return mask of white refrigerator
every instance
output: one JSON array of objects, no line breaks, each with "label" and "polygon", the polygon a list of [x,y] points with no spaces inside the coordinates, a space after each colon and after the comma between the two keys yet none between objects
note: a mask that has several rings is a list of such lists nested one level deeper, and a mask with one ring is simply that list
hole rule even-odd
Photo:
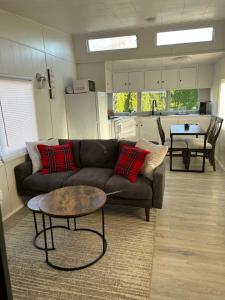
[{"label": "white refrigerator", "polygon": [[104,92],[86,92],[88,93],[72,94],[66,94],[66,112],[67,116],[68,138],[71,139],[109,139],[108,109],[108,103],[107,94]]}]

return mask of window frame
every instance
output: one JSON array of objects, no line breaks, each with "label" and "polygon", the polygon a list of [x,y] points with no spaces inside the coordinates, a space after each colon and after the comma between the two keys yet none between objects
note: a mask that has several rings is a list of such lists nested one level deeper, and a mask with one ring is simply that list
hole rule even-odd
[{"label": "window frame", "polygon": [[[115,112],[113,108],[113,111],[115,116],[150,116],[148,115],[152,112],[150,111],[141,111],[141,104],[142,92],[151,92],[151,90],[149,91],[136,92],[137,94],[137,112],[131,112],[133,113],[125,112]],[[166,91],[166,110],[161,112],[162,115],[172,115],[183,114],[183,111],[181,110],[170,110],[170,100],[171,102],[170,90],[163,90],[165,91]],[[195,109],[197,110],[185,110],[185,114],[197,114],[199,111],[199,109]],[[197,91],[198,89],[198,106],[200,102],[199,99],[199,89],[196,88]],[[112,109],[114,106],[113,99],[113,95],[112,98]],[[158,113],[159,112],[155,111],[155,115],[158,115]],[[123,92],[120,92],[120,93],[124,93]],[[161,91],[163,91],[162,90],[158,90]],[[124,92],[125,93],[127,93],[128,92]]]},{"label": "window frame", "polygon": [[[138,35],[136,34],[132,34],[130,35],[124,35],[116,36],[106,37],[92,38],[88,38],[86,41],[86,46],[87,52],[91,54],[96,53],[116,51],[120,51],[133,50],[138,49]],[[103,50],[92,51],[90,50],[89,41],[92,40],[111,39],[115,38],[130,37],[132,36],[136,37],[136,47],[122,48],[113,49]]]},{"label": "window frame", "polygon": [[[177,30],[173,30],[157,31],[155,34],[155,43],[156,47],[172,47],[174,46],[195,44],[208,43],[206,42],[210,43],[214,41],[215,41],[215,27],[211,26],[204,27],[202,26],[203,27],[193,28],[188,28]],[[157,45],[157,37],[158,33],[176,32],[188,30],[206,29],[207,28],[212,28],[212,40],[208,41],[199,41],[193,42],[177,43],[171,44]]]},{"label": "window frame", "polygon": [[[0,164],[4,163],[17,158],[26,154],[27,153],[26,146],[22,147],[18,147],[17,149],[12,150],[5,153],[2,150],[2,144],[4,149],[4,141],[2,140],[1,133],[0,134]],[[23,76],[19,76],[0,74],[0,80],[2,79],[9,80],[26,81],[31,83],[32,87],[32,91],[33,97],[32,96],[33,103],[33,107],[34,111],[33,111],[35,118],[34,123],[35,121],[36,135],[37,140],[38,138],[38,127],[36,111],[36,107],[34,89],[34,85],[33,78],[31,77]],[[4,113],[1,105],[0,110],[0,112],[3,123],[5,123],[4,118]],[[6,140],[7,138],[7,131],[4,124],[4,126],[3,130]]]}]

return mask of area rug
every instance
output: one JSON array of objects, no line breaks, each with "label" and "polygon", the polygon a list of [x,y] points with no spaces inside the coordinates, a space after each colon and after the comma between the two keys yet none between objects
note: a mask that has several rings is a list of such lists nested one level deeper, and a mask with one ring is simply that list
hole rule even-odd
[{"label": "area rug", "polygon": [[[65,300],[82,299],[86,300],[94,299],[150,299],[151,275],[152,271],[156,210],[151,210],[150,222],[144,221],[144,209],[115,206],[107,205],[105,211],[107,250],[105,256],[94,265],[82,270],[69,272],[56,270],[48,266],[45,262],[44,252],[35,248],[31,242],[34,235],[34,227],[32,214],[26,207],[12,217],[5,225],[7,252],[14,300],[55,299]],[[62,229],[54,229],[54,237],[57,250],[51,251],[50,256],[51,261],[65,267],[77,266],[82,263],[86,263],[97,256],[102,246],[100,238],[92,233],[80,231],[75,232]],[[101,231],[101,216],[98,212],[91,215],[77,219],[78,228],[90,228]],[[62,224],[66,220],[53,219],[54,225]],[[41,236],[37,242],[41,245],[44,240]],[[41,225],[39,217],[39,225]]]}]

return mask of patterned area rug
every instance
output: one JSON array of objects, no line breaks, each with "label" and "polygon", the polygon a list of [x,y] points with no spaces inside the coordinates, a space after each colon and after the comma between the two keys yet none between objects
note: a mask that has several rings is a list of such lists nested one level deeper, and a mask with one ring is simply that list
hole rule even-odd
[{"label": "patterned area rug", "polygon": [[[88,268],[82,270],[69,272],[55,270],[45,263],[44,252],[33,247],[32,240],[34,233],[33,217],[31,212],[25,208],[12,217],[5,225],[7,250],[14,300],[52,299],[68,300],[79,299],[130,299],[149,299],[150,291],[152,267],[156,211],[152,209],[149,223],[144,221],[144,209],[132,208],[108,205],[105,210],[106,236],[108,246],[105,256],[95,264]],[[54,229],[54,235],[57,250],[50,253],[50,260],[62,266],[70,267],[89,262],[97,256],[102,246],[100,238],[92,233],[81,231],[74,232],[63,229]],[[101,231],[101,216],[99,212],[77,219],[78,228],[85,227]],[[53,219],[54,225],[66,224],[65,220]],[[41,236],[38,241],[41,246],[43,238]],[[38,218],[40,227],[40,218]]]}]

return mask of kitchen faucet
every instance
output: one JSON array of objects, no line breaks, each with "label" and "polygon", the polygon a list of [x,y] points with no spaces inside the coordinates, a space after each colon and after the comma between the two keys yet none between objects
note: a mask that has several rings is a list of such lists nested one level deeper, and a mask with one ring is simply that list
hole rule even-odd
[{"label": "kitchen faucet", "polygon": [[152,102],[152,115],[156,114],[155,113],[155,108],[157,108],[157,102],[158,101],[154,100]]}]

